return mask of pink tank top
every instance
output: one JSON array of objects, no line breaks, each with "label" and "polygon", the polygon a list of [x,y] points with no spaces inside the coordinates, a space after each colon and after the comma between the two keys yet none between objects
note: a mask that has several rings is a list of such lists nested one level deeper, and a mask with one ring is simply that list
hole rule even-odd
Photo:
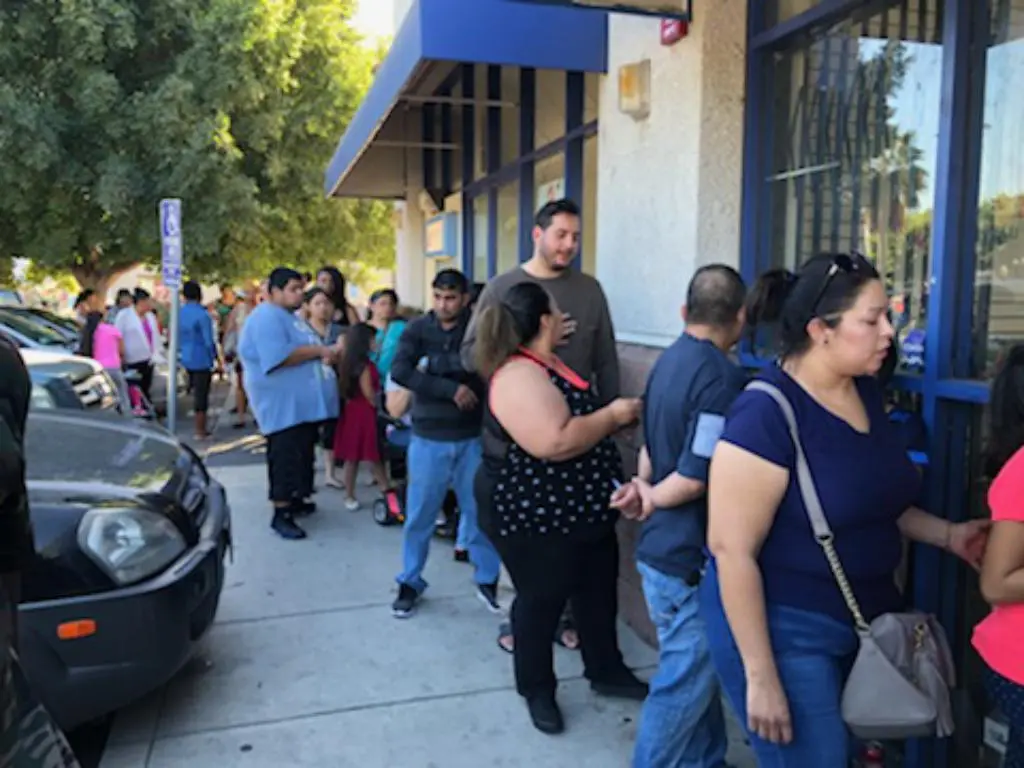
[{"label": "pink tank top", "polygon": [[102,322],[97,325],[93,338],[93,356],[104,368],[121,369],[121,358],[119,350],[119,343],[122,338],[120,331],[112,324]]}]

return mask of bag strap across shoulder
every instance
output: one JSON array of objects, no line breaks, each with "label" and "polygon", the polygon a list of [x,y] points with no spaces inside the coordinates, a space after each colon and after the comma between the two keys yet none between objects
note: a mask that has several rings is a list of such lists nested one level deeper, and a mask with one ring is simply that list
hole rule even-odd
[{"label": "bag strap across shoulder", "polygon": [[775,401],[786,420],[794,446],[796,458],[795,467],[798,485],[816,541],[823,549],[829,565],[846,604],[852,615],[858,632],[863,633],[870,631],[870,626],[864,617],[847,578],[834,546],[834,537],[824,512],[800,437],[795,413],[791,403],[783,392],[772,384],[762,380],[756,380],[749,383],[745,389],[766,393]]}]

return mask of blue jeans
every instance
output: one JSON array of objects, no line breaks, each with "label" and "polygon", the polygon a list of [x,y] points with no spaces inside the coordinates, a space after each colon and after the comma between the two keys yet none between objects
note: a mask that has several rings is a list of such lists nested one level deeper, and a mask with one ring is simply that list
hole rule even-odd
[{"label": "blue jeans", "polygon": [[718,681],[710,658],[703,620],[699,614],[698,588],[687,585],[684,579],[666,574],[641,562],[637,563],[650,616],[656,628],[659,642],[659,665],[642,710],[633,762],[634,768],[720,768],[724,767],[728,743]]},{"label": "blue jeans", "polygon": [[793,741],[785,745],[766,742],[749,731],[746,706],[746,679],[743,663],[722,607],[716,570],[710,565],[700,588],[700,610],[705,622],[711,656],[726,695],[749,739],[761,768],[847,768],[850,757],[850,735],[842,718],[840,706],[842,689],[858,645],[853,627],[826,615],[778,605],[766,605],[768,628],[775,662],[789,706],[793,730]]},{"label": "blue jeans", "polygon": [[499,579],[500,559],[492,544],[479,529],[473,488],[474,478],[481,461],[481,444],[479,438],[452,442],[431,441],[415,435],[411,439],[407,455],[409,479],[407,492],[406,519],[403,530],[403,570],[396,580],[401,584],[407,584],[421,594],[428,586],[422,575],[427,559],[439,511],[449,488],[455,491],[466,530],[466,547],[476,568],[476,583],[481,584],[495,584]]}]

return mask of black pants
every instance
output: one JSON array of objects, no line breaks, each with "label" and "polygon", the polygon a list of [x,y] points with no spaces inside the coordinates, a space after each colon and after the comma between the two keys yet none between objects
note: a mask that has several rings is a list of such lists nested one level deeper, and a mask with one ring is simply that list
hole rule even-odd
[{"label": "black pants", "polygon": [[511,617],[514,642],[514,667],[517,691],[524,697],[553,695],[557,685],[553,667],[553,637],[567,601],[571,600],[587,679],[597,681],[617,679],[626,668],[617,642],[617,583],[619,563],[619,548],[614,528],[605,535],[594,541],[581,541],[557,534],[522,537],[496,537],[492,539],[511,577],[517,593],[512,608]]},{"label": "black pants", "polygon": [[291,504],[307,498],[313,494],[314,478],[315,446],[319,435],[319,423],[304,423],[267,435],[267,460],[270,500],[276,504]]},{"label": "black pants", "polygon": [[139,375],[139,387],[146,399],[151,401],[151,392],[154,374],[154,367],[152,361],[144,361],[138,363],[126,364],[125,367],[127,371],[136,371]]},{"label": "black pants", "polygon": [[210,391],[213,373],[209,370],[189,370],[188,376],[193,398],[193,408],[196,413],[204,413],[208,412]]}]

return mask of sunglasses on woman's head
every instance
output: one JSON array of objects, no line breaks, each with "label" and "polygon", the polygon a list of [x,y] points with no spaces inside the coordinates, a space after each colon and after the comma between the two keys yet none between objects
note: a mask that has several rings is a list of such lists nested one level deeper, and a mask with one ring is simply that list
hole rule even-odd
[{"label": "sunglasses on woman's head", "polygon": [[831,263],[826,273],[821,286],[811,306],[811,318],[817,317],[817,310],[835,277],[840,273],[848,274],[857,273],[867,261],[863,255],[857,252],[853,252],[849,254],[836,254],[831,257]]}]

